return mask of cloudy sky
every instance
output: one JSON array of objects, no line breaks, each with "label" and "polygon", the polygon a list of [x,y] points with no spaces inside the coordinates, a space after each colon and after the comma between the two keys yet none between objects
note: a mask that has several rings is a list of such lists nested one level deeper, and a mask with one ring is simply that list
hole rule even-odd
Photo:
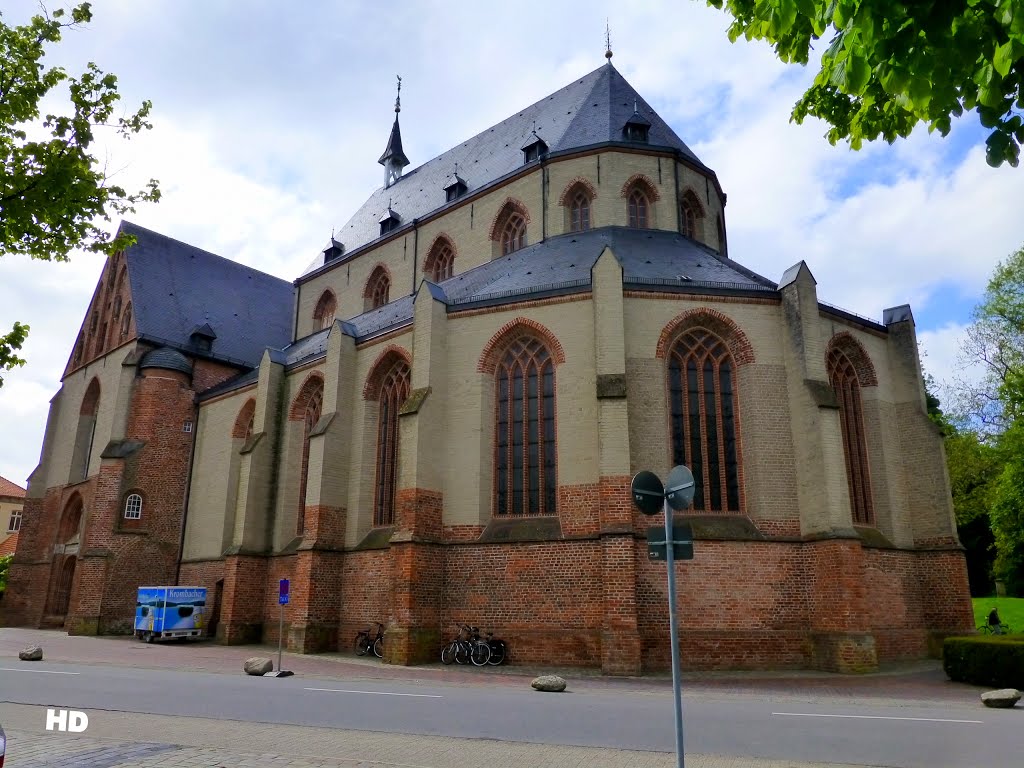
[{"label": "cloudy sky", "polygon": [[[610,17],[615,65],[716,173],[728,195],[730,255],[776,281],[789,266],[805,258],[818,281],[820,299],[879,320],[884,307],[911,302],[926,353],[925,366],[940,382],[955,375],[959,337],[995,263],[1024,243],[1024,169],[990,169],[983,160],[984,133],[973,116],[960,121],[946,140],[922,132],[894,146],[882,144],[857,152],[827,144],[822,124],[790,125],[790,109],[815,72],[781,64],[765,43],[727,42],[727,17],[698,0],[485,3],[468,0],[281,3],[276,0],[93,0],[94,22],[68,34],[46,59],[78,73],[88,60],[117,75],[126,110],[150,98],[155,129],[129,143],[111,141],[100,150],[118,182],[131,189],[156,176],[165,197],[130,217],[138,223],[283,278],[294,279],[383,178],[377,160],[390,132],[396,73],[403,75],[402,122],[405,149],[414,167],[603,64],[605,19]],[[102,266],[99,256],[79,254],[68,264],[50,264],[9,256],[0,259],[0,328],[8,329],[16,318],[31,325],[27,366],[8,374],[0,391],[0,474],[22,484],[37,462],[47,413]],[[3,0],[5,23],[22,22],[38,9],[35,0]]]}]

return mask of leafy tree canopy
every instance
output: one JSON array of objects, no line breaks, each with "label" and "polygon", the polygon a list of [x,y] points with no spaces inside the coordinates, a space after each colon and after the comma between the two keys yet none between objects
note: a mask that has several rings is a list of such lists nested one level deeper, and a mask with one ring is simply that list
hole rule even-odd
[{"label": "leafy tree canopy", "polygon": [[[115,118],[114,113],[119,98],[116,77],[89,63],[82,74],[74,77],[60,67],[45,67],[42,61],[48,47],[59,43],[64,30],[92,20],[90,3],[81,3],[69,10],[59,9],[34,16],[25,26],[8,26],[0,15],[0,255],[26,255],[32,259],[67,261],[74,248],[111,253],[132,244],[129,236],[113,238],[99,226],[105,220],[134,210],[135,203],[160,199],[156,180],[151,180],[143,190],[131,193],[116,184],[111,184],[93,150],[96,131],[108,127],[125,139],[151,126],[147,119],[152,104],[146,100],[135,113]],[[16,322],[11,332],[0,337],[0,386],[3,382],[3,372],[25,362],[17,356],[29,328]],[[40,101],[60,86],[68,92],[66,113],[41,115]]]},{"label": "leafy tree canopy", "polygon": [[854,149],[881,136],[890,143],[909,134],[919,122],[946,136],[953,118],[975,110],[983,126],[992,130],[986,142],[986,159],[992,167],[1008,162],[1016,168],[1024,129],[1019,111],[1024,107],[1024,4],[1019,0],[746,0],[707,0],[708,4],[733,15],[729,38],[764,39],[772,44],[781,61],[807,64],[814,42],[827,36],[830,40],[814,82],[795,106],[791,117],[800,124],[808,115],[820,118],[831,126],[826,136],[832,144],[846,139]]}]

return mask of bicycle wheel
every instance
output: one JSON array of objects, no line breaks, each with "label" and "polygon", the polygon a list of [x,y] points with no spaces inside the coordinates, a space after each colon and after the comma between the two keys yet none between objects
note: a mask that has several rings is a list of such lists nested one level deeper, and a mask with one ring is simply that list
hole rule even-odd
[{"label": "bicycle wheel", "polygon": [[456,645],[455,660],[457,664],[465,664],[469,661],[470,649],[466,641],[459,640],[461,641],[456,641]]},{"label": "bicycle wheel", "polygon": [[358,633],[355,643],[355,650],[358,656],[365,656],[370,651],[371,645],[368,635],[364,633]]},{"label": "bicycle wheel", "polygon": [[491,665],[501,665],[505,659],[506,653],[506,646],[504,642],[499,640],[491,641],[490,648],[491,654],[488,663]]},{"label": "bicycle wheel", "polygon": [[489,661],[491,654],[491,649],[487,642],[483,640],[478,640],[473,643],[471,658],[472,663],[477,666],[485,666]]},{"label": "bicycle wheel", "polygon": [[441,660],[443,664],[448,665],[452,664],[456,658],[456,644],[454,641],[448,643],[442,648],[441,655]]},{"label": "bicycle wheel", "polygon": [[373,644],[372,648],[374,655],[378,658],[383,658],[383,636],[378,636],[375,640]]}]

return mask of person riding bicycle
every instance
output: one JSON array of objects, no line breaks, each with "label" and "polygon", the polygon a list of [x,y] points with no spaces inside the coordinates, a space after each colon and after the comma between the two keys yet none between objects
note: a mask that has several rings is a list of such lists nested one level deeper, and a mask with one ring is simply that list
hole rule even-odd
[{"label": "person riding bicycle", "polygon": [[996,608],[993,608],[988,615],[987,622],[993,634],[1003,634],[1003,629],[1002,624]]}]

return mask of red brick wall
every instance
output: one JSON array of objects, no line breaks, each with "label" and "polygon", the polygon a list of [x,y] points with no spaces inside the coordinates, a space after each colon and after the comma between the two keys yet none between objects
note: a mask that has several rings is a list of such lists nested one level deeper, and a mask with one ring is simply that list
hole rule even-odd
[{"label": "red brick wall", "polygon": [[[276,645],[278,643],[281,608],[279,602],[279,583],[281,579],[289,579],[291,592],[304,587],[296,583],[294,576],[296,555],[287,555],[267,558],[265,579],[259,584],[254,585],[257,593],[252,598],[255,606],[261,606],[262,642]],[[291,624],[296,620],[295,603],[291,602],[284,606],[284,629],[286,642]]]},{"label": "red brick wall", "polygon": [[386,549],[345,553],[340,583],[334,586],[340,591],[341,611],[339,630],[339,650],[347,651],[354,647],[355,633],[369,627],[376,629],[375,622],[381,622],[387,627],[393,620],[392,603],[393,599],[392,586],[393,567],[391,550]]}]

